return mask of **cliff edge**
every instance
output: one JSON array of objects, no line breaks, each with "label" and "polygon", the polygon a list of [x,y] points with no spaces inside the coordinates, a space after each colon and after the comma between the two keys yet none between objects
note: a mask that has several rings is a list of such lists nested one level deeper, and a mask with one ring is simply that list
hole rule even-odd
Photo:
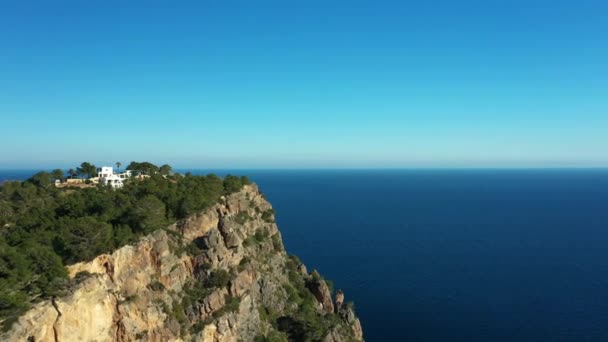
[{"label": "cliff edge", "polygon": [[224,198],[219,203],[200,213],[142,238],[136,244],[124,246],[110,254],[99,255],[94,260],[68,266],[71,281],[68,295],[40,302],[20,317],[10,330],[0,335],[1,341],[290,341],[363,341],[362,328],[352,306],[344,302],[344,294],[338,290],[333,297],[328,283],[315,271],[309,273],[297,257],[286,255],[279,230],[274,222],[274,212],[254,183]]}]

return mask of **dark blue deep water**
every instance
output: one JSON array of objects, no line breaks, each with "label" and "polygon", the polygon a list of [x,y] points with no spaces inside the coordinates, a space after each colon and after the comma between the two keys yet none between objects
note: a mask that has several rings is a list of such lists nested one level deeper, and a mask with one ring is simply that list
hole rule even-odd
[{"label": "dark blue deep water", "polygon": [[255,171],[234,171],[249,175],[273,203],[288,252],[298,255],[311,269],[316,268],[346,293],[347,300],[354,300],[367,341],[608,341],[608,170],[418,170],[384,171]]}]

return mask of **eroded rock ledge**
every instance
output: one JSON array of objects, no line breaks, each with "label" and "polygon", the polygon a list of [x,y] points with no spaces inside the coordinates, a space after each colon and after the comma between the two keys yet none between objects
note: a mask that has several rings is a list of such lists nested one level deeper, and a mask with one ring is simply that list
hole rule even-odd
[{"label": "eroded rock ledge", "polygon": [[219,203],[201,213],[144,237],[136,244],[123,247],[110,254],[100,255],[91,261],[70,266],[68,270],[73,283],[67,296],[38,303],[15,323],[9,331],[0,336],[1,341],[212,341],[294,340],[363,341],[362,328],[350,304],[345,304],[343,292],[337,290],[334,302],[329,285],[315,271],[310,275],[297,258],[286,254],[280,234],[274,221],[274,211],[253,183],[245,186],[243,190],[228,196]]}]

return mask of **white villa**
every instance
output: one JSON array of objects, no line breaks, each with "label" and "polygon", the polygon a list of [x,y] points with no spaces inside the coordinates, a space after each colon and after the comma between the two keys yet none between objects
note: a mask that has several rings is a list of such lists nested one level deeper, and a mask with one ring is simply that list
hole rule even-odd
[{"label": "white villa", "polygon": [[97,169],[97,171],[100,183],[111,186],[113,188],[120,188],[124,186],[123,180],[131,177],[132,173],[129,169],[122,173],[114,173],[114,170],[112,166],[103,166]]}]

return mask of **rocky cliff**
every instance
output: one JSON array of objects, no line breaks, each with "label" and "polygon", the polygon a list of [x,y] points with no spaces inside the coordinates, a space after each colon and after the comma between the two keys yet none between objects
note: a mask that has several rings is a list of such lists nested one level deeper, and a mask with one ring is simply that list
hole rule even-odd
[{"label": "rocky cliff", "polygon": [[136,244],[123,247],[110,254],[99,255],[92,261],[69,266],[71,281],[68,295],[38,303],[15,323],[9,331],[0,336],[1,341],[251,341],[362,341],[362,329],[351,305],[344,303],[344,293],[336,290],[335,301],[328,283],[315,271],[309,273],[296,257],[287,255],[274,219],[274,211],[255,185],[246,185],[243,190],[223,198],[221,202],[201,213],[144,237]]}]

